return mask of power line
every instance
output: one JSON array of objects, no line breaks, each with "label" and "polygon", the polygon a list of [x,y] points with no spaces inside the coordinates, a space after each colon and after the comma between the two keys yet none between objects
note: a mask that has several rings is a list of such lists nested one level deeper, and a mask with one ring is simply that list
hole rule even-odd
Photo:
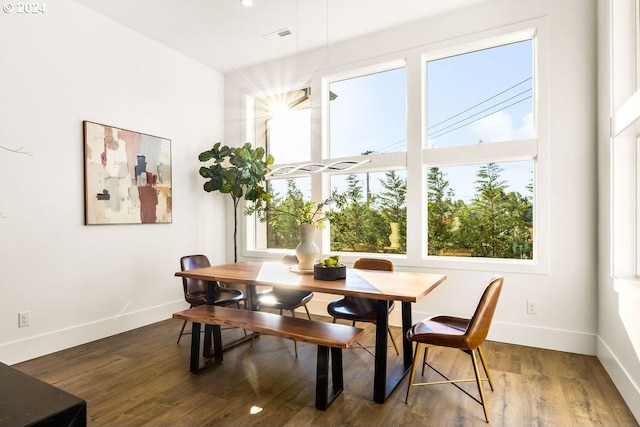
[{"label": "power line", "polygon": [[[492,96],[491,96],[472,106],[456,114],[427,128],[431,129],[437,126],[463,114],[501,95],[526,82],[533,78],[529,77]],[[437,137],[458,129],[466,124],[446,132],[442,132],[445,130],[493,108],[532,90],[528,89],[489,107],[463,119],[449,125],[435,132],[435,135],[430,135],[428,136]],[[374,151],[369,150],[367,154],[390,152],[394,151],[398,148],[392,148],[406,142],[406,137],[395,142]],[[530,96],[519,101],[506,106],[503,108],[508,108],[532,97]],[[488,116],[494,113],[490,113],[468,123],[469,124]]]},{"label": "power line", "polygon": [[[531,91],[531,88],[521,92],[495,104],[494,104],[463,119],[453,123],[441,129],[434,132],[436,134],[467,120],[471,118],[489,110],[497,106],[513,99],[521,95]],[[527,99],[531,97],[531,95],[528,97],[523,99]],[[516,105],[512,104],[510,105]],[[482,116],[485,117],[487,116]],[[474,121],[470,122],[471,123]]]},{"label": "power line", "polygon": [[[452,132],[465,126],[471,123],[481,120],[481,119],[491,115],[500,110],[496,110],[476,119],[448,131],[434,135],[427,135],[430,137],[434,138],[442,136],[448,133]],[[532,98],[532,95],[529,95],[529,96],[510,104],[503,108],[501,109],[505,109],[524,101],[530,98]],[[495,104],[498,105],[500,104]],[[437,131],[440,132],[442,131]]]},{"label": "power line", "polygon": [[403,138],[393,143],[381,148],[381,149],[377,151],[382,152],[388,152],[395,151],[395,149],[392,149],[392,147],[397,146],[403,143],[406,145],[406,138]]},{"label": "power line", "polygon": [[439,122],[428,127],[430,129],[448,121],[467,112],[480,105],[516,87],[532,79],[532,77],[523,80],[500,92],[460,112],[446,119]]}]

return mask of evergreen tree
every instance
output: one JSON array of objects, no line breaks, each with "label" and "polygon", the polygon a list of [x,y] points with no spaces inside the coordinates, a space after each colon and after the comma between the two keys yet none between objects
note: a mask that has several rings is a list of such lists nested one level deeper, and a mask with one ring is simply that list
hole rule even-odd
[{"label": "evergreen tree", "polygon": [[445,178],[445,174],[437,167],[433,167],[429,169],[428,178],[428,251],[428,255],[441,255],[444,249],[453,247],[452,236],[452,230],[453,204],[451,200],[453,193],[449,186],[449,182]]},{"label": "evergreen tree", "polygon": [[467,230],[479,238],[473,243],[473,256],[497,258],[509,257],[511,247],[508,234],[509,230],[512,230],[513,222],[509,215],[510,211],[505,191],[506,187],[506,181],[500,179],[501,167],[494,163],[490,163],[480,167],[477,174],[476,185],[477,194],[473,200],[471,208],[473,221],[473,226]]},{"label": "evergreen tree", "polygon": [[[298,245],[300,238],[298,226],[294,217],[283,215],[273,218],[271,217],[267,210],[267,224],[268,248],[282,248],[289,249],[294,248]],[[276,209],[288,211],[294,211],[296,207],[302,206],[304,203],[303,193],[297,186],[295,180],[291,179],[287,181],[287,190],[283,198],[277,193],[270,202],[270,206]]]},{"label": "evergreen tree", "polygon": [[381,214],[372,207],[376,199],[374,195],[370,200],[364,200],[363,188],[355,173],[347,176],[347,189],[345,193],[347,203],[345,207],[333,215],[331,221],[331,250],[336,251],[345,250],[363,252],[377,252],[386,245],[387,237],[381,235],[380,230],[384,229],[389,230],[388,225],[384,220]]},{"label": "evergreen tree", "polygon": [[[399,247],[396,252],[402,253],[406,253],[406,180],[401,179],[395,171],[389,171],[385,173],[385,178],[379,180],[384,190],[380,194],[377,199],[382,217],[389,223],[398,223],[399,233]],[[383,230],[379,230],[381,233],[381,238],[384,238],[384,234],[388,228],[390,234],[390,225]]]}]

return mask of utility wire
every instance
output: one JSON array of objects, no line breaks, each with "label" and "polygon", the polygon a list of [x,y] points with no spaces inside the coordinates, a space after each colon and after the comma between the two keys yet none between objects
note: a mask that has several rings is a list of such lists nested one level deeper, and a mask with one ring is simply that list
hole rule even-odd
[{"label": "utility wire", "polygon": [[[439,130],[434,131],[434,135],[427,135],[431,137],[437,137],[448,133],[493,114],[493,112],[449,131],[443,132],[445,130],[493,108],[532,90],[530,88],[515,95],[489,107],[463,119],[449,125]],[[492,96],[491,96],[472,106],[431,126],[427,129],[431,129],[465,113],[499,96],[524,83],[532,79],[532,77],[529,77]],[[392,152],[397,150],[397,148],[392,148],[406,142],[406,138],[404,138],[375,151],[371,151],[369,154]],[[505,109],[532,97],[530,96],[504,107]]]},{"label": "utility wire", "polygon": [[[428,137],[432,138],[436,138],[444,135],[454,131],[463,127],[471,123],[481,120],[481,119],[489,116],[500,110],[496,110],[496,111],[491,112],[468,123],[463,124],[453,129],[443,132],[442,131],[442,130],[436,132],[436,134],[434,135],[428,135]],[[503,108],[501,109],[505,109],[524,101],[530,98],[532,98],[532,95],[529,95],[529,96],[510,104]],[[442,132],[442,133],[437,133],[438,132]]]},{"label": "utility wire", "polygon": [[485,103],[490,100],[497,97],[502,94],[528,81],[532,79],[532,77],[528,77],[530,78],[525,79],[502,91],[472,106],[446,119],[432,125],[427,128],[430,129],[448,121],[469,111],[480,105]]},{"label": "utility wire", "polygon": [[[451,124],[439,130],[434,131],[436,134],[456,125],[493,108],[513,99],[527,92],[531,91],[531,88],[521,92],[497,103],[490,106],[469,116]],[[524,99],[530,98],[531,96],[528,97]],[[487,116],[482,116],[485,117]]]}]

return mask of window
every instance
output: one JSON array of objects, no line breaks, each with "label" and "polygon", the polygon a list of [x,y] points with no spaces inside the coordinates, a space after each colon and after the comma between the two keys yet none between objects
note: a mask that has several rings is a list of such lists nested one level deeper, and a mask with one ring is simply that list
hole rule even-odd
[{"label": "window", "polygon": [[311,139],[310,88],[306,88],[255,100],[255,109],[256,139],[258,144],[266,147],[267,151],[274,156],[275,161],[279,164],[310,160]]},{"label": "window", "polygon": [[[273,155],[275,163],[273,169],[302,162],[309,162],[311,155],[311,95],[310,87],[255,99],[255,134],[258,145],[264,146],[269,154]],[[267,215],[266,222],[255,225],[255,247],[259,249],[290,249],[295,247],[299,241],[297,225],[291,217],[283,217],[273,221]],[[292,174],[285,179],[274,178],[267,181],[267,189],[273,196],[272,202],[275,207],[311,199],[311,185],[309,175]]]},{"label": "window", "polygon": [[330,247],[331,251],[345,252],[390,253],[406,253],[406,175],[404,170],[397,171],[393,170],[384,172],[372,172],[344,175],[334,175],[331,180],[332,188],[342,189],[347,199],[347,204],[336,216],[331,223],[330,234],[331,240]]},{"label": "window", "polygon": [[[287,209],[288,205],[300,205],[306,201],[311,200],[310,193],[310,187],[311,185],[309,177],[304,177],[300,178],[280,179],[273,179],[268,181],[268,188],[270,193],[273,194],[273,198],[270,202],[275,209],[283,209],[289,211],[294,209]],[[276,219],[269,218],[269,214],[267,214],[267,248],[271,248],[288,249],[295,248],[300,241],[300,237],[297,225],[294,218],[287,216],[280,216]]]},{"label": "window", "polygon": [[329,106],[330,148],[330,157],[334,158],[406,151],[406,71],[404,67],[330,82],[329,88],[332,99]]},{"label": "window", "polygon": [[426,60],[426,107],[425,115],[427,148],[424,155],[427,172],[426,194],[427,204],[427,255],[497,258],[533,259],[534,230],[533,211],[536,156],[537,152],[534,111],[533,37],[523,40],[490,46],[475,50],[460,51]]},{"label": "window", "polygon": [[406,100],[406,69],[403,63],[382,65],[380,70],[371,73],[361,72],[352,76],[330,78],[328,87],[332,100],[329,105],[329,158],[324,162],[331,162],[336,159],[347,157],[357,162],[365,162],[351,173],[332,173],[330,180],[330,189],[336,189],[346,195],[347,203],[331,222],[329,250],[341,252],[387,253],[406,253],[406,172],[407,121]]},{"label": "window", "polygon": [[[522,24],[518,32],[505,33],[498,29],[475,41],[459,43],[451,39],[422,50],[416,48],[388,55],[385,60],[337,70],[318,70],[296,89],[287,88],[276,95],[256,96],[249,108],[256,143],[265,147],[276,158],[268,184],[277,205],[284,207],[324,200],[336,191],[347,198],[316,238],[322,253],[339,253],[347,259],[382,253],[399,264],[454,268],[530,272],[545,271],[548,264],[546,247],[548,240],[548,184],[538,178],[547,176],[549,166],[544,114],[540,123],[537,113],[548,104],[543,70],[548,66],[547,54],[537,51],[537,40],[544,36],[547,27],[533,29]],[[299,236],[295,220],[248,223],[248,248],[260,257],[270,253],[275,257],[298,246]]]},{"label": "window", "polygon": [[640,53],[640,2],[612,2],[611,39],[611,110],[612,114],[611,165],[610,175],[611,185],[611,251],[610,256],[611,276],[618,278],[632,279],[635,283],[640,275],[640,129]]}]

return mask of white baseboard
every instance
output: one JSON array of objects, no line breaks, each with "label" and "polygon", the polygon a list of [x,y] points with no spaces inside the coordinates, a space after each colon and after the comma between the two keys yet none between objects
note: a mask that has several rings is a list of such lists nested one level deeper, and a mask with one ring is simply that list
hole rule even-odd
[{"label": "white baseboard", "polygon": [[[583,332],[540,327],[494,321],[492,325],[488,339],[494,341],[548,349],[590,355],[596,355],[596,335]],[[319,294],[312,299],[308,305],[310,312],[314,314],[328,316],[326,309],[327,304],[336,298],[330,295]],[[401,326],[401,310],[399,304],[396,304],[396,308],[390,316],[389,323],[393,326]],[[431,316],[436,313],[419,312],[413,311],[413,322]]]},{"label": "white baseboard", "polygon": [[[184,300],[177,301],[146,309],[88,323],[76,325],[72,327],[7,343],[0,345],[0,352],[1,362],[10,365],[18,363],[113,335],[144,326],[163,320],[171,318],[173,313],[187,308]],[[176,336],[179,330],[179,323],[177,323]]]},{"label": "white baseboard", "polygon": [[605,342],[599,338],[597,342],[597,356],[623,398],[636,420],[640,423],[640,386],[636,383]]}]

